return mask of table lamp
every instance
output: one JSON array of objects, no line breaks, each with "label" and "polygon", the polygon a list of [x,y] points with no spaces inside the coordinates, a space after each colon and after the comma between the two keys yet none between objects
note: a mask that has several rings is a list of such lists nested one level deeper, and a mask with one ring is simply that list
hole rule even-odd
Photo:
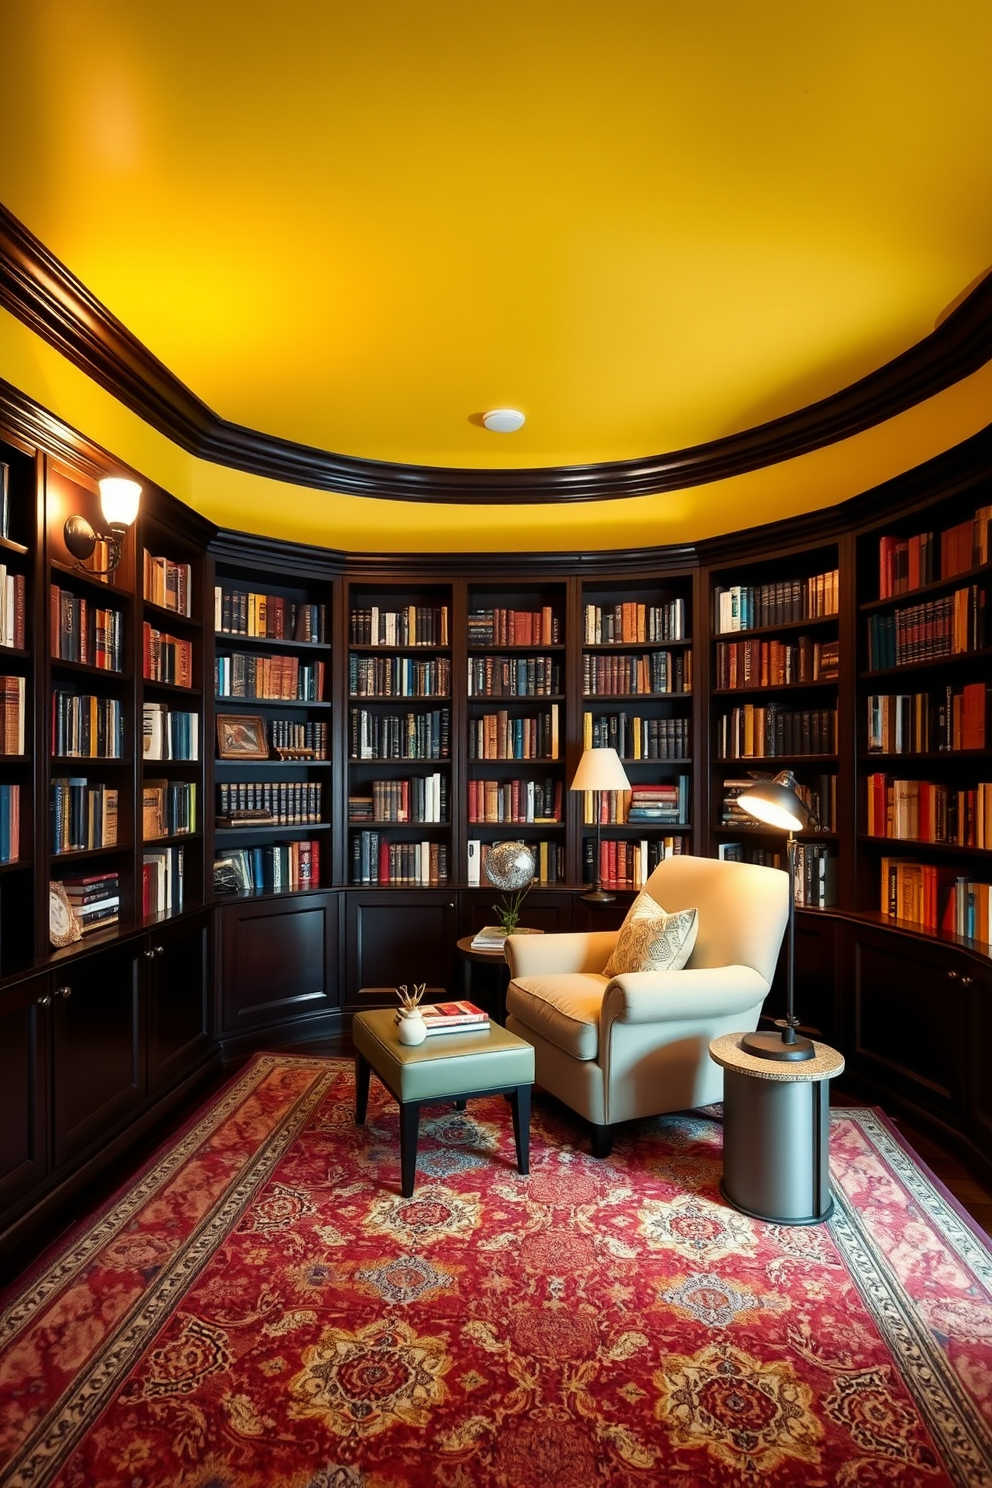
[{"label": "table lamp", "polygon": [[616,750],[610,747],[586,748],[581,758],[570,788],[576,791],[596,791],[596,825],[595,886],[592,891],[581,896],[585,902],[600,904],[612,903],[616,898],[615,894],[605,891],[602,886],[601,861],[601,792],[605,790],[625,791],[630,789],[630,784]]},{"label": "table lamp", "polygon": [[810,1039],[797,1036],[798,1021],[793,1008],[794,978],[794,943],[796,846],[794,833],[803,829],[810,818],[809,808],[798,793],[796,781],[792,770],[784,770],[771,779],[760,780],[737,798],[737,804],[757,820],[787,833],[788,891],[786,990],[786,1017],[776,1021],[776,1031],[757,1030],[741,1037],[741,1047],[744,1052],[760,1058],[780,1060],[803,1060],[815,1057],[815,1046]]}]

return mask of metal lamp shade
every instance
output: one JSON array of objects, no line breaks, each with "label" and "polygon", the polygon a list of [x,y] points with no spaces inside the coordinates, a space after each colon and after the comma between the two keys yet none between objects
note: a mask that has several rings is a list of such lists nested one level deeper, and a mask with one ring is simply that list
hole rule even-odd
[{"label": "metal lamp shade", "polygon": [[809,818],[809,809],[797,792],[795,776],[791,770],[781,772],[772,779],[759,781],[737,798],[737,804],[755,818],[768,825],[783,831],[792,832],[804,830]]}]

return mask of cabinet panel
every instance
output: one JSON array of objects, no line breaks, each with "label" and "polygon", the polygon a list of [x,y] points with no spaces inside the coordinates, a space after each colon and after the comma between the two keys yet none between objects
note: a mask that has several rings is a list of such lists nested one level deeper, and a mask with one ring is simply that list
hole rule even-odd
[{"label": "cabinet panel", "polygon": [[853,1072],[943,1118],[959,1123],[965,1115],[967,984],[962,985],[962,975],[970,976],[970,962],[947,948],[929,945],[920,939],[852,927],[854,990],[848,1034]]},{"label": "cabinet panel", "polygon": [[149,971],[148,1032],[148,1081],[150,1091],[156,1091],[188,1071],[210,1047],[209,978],[211,942],[211,915],[202,914],[189,921],[152,931],[145,949]]},{"label": "cabinet panel", "polygon": [[[572,915],[573,895],[565,892],[534,890],[525,898],[521,913],[520,925],[542,930],[546,934],[566,932],[572,930]],[[460,935],[474,935],[484,925],[497,923],[492,907],[501,897],[498,890],[489,886],[483,889],[462,892],[459,897],[458,925]]]},{"label": "cabinet panel", "polygon": [[221,912],[221,1021],[225,1032],[306,1018],[338,1006],[336,981],[337,897],[321,894],[225,905]]},{"label": "cabinet panel", "polygon": [[6,990],[0,997],[0,1211],[4,1210],[44,1178],[48,1169],[48,1085],[51,987],[47,978],[37,978]]},{"label": "cabinet panel", "polygon": [[145,1095],[144,1036],[139,985],[141,942],[132,942],[68,964],[53,975],[54,1054],[53,1073],[54,1158],[57,1165],[79,1153],[95,1138],[108,1133],[141,1103]]},{"label": "cabinet panel", "polygon": [[992,980],[987,976],[976,975],[970,991],[971,1014],[969,1022],[969,1039],[971,1065],[969,1087],[970,1136],[978,1148],[992,1158],[992,1081],[989,1077],[988,1057],[992,1044]]},{"label": "cabinet panel", "polygon": [[407,890],[349,894],[347,912],[347,959],[346,998],[352,1006],[359,1004],[358,991],[363,987],[394,987],[400,983],[426,983],[431,987],[443,988],[449,993],[461,985],[461,973],[455,964],[457,931],[456,904],[449,894],[426,891]]}]

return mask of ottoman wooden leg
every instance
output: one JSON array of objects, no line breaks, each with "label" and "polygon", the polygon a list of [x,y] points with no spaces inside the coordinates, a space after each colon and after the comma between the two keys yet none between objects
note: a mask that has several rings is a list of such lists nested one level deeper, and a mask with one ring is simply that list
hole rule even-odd
[{"label": "ottoman wooden leg", "polygon": [[362,1054],[356,1051],[355,1056],[355,1077],[356,1089],[355,1122],[359,1125],[363,1125],[366,1118],[370,1082],[371,1066]]},{"label": "ottoman wooden leg", "polygon": [[531,1087],[528,1083],[517,1087],[509,1096],[511,1107],[518,1171],[524,1175],[529,1174],[529,1146],[530,1124]]},{"label": "ottoman wooden leg", "polygon": [[453,1103],[455,1109],[459,1111],[465,1111],[468,1102],[464,1099],[456,1099]]},{"label": "ottoman wooden leg", "polygon": [[401,1189],[403,1197],[408,1198],[414,1194],[416,1163],[419,1131],[420,1103],[415,1101],[400,1103],[400,1143],[401,1165]]}]

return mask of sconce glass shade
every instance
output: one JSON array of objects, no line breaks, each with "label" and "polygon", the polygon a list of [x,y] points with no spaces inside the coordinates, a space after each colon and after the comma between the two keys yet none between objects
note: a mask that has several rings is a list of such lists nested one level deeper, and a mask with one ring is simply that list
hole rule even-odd
[{"label": "sconce glass shade", "polygon": [[797,792],[795,777],[792,771],[786,770],[781,772],[771,780],[761,780],[737,798],[737,804],[758,820],[779,830],[792,832],[801,831],[806,826],[810,814],[809,809]]},{"label": "sconce glass shade", "polygon": [[570,788],[574,790],[630,790],[630,784],[616,750],[610,747],[586,748],[581,758]]},{"label": "sconce glass shade", "polygon": [[142,487],[138,483],[127,478],[110,477],[99,480],[103,517],[111,527],[128,527],[133,523],[137,515]]}]

